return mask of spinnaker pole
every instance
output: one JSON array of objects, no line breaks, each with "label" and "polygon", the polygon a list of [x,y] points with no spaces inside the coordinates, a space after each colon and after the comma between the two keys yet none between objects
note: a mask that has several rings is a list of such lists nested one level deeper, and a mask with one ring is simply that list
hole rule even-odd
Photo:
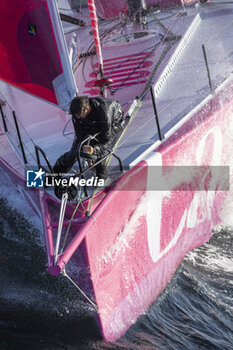
[{"label": "spinnaker pole", "polygon": [[101,95],[106,97],[107,94],[106,87],[108,85],[111,83],[110,79],[105,79],[103,67],[103,60],[99,34],[98,23],[96,12],[96,8],[95,5],[94,0],[87,0],[92,29],[96,51],[99,69],[99,72],[100,80],[97,80],[95,83],[96,86],[100,86],[100,93]]}]

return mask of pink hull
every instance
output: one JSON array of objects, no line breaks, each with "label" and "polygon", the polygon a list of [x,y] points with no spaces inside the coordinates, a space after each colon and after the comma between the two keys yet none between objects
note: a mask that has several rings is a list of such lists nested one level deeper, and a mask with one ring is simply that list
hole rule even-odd
[{"label": "pink hull", "polygon": [[[114,341],[124,334],[140,314],[144,312],[166,286],[186,252],[209,240],[212,228],[220,220],[218,215],[227,191],[196,191],[193,187],[194,182],[202,182],[208,186],[212,180],[210,173],[197,173],[191,180],[185,177],[170,191],[147,191],[152,165],[194,165],[217,164],[226,165],[230,163],[231,155],[228,147],[231,137],[233,108],[230,98],[232,94],[232,85],[199,108],[176,132],[155,150],[150,152],[140,163],[117,181],[113,190],[106,193],[100,192],[94,200],[92,217],[86,219],[84,214],[77,214],[73,230],[73,239],[58,260],[57,265],[53,265],[56,221],[59,213],[59,203],[44,191],[24,190],[24,179],[1,159],[1,166],[18,188],[22,188],[25,197],[38,214],[42,209],[48,260],[48,270],[55,275],[59,274],[72,256],[72,264],[79,266],[81,254],[90,272],[90,276],[95,300],[99,310],[99,321],[102,334],[108,341]],[[66,221],[72,216],[72,207],[67,206]],[[220,176],[217,181],[216,189],[220,188],[224,179]],[[50,210],[56,208],[58,213],[54,216]],[[88,208],[88,200],[83,205]],[[168,175],[161,172],[161,177]]]},{"label": "pink hull", "polygon": [[[155,299],[165,288],[167,284],[173,275],[175,270],[181,262],[187,250],[197,247],[205,242],[210,238],[211,228],[207,222],[206,227],[202,227],[203,231],[202,233],[198,232],[193,232],[193,234],[187,235],[184,239],[180,239],[176,245],[161,259],[155,264],[154,268],[133,290],[125,299],[121,301],[118,305],[105,321],[105,325],[103,325],[104,331],[104,336],[109,340],[114,341],[118,339],[120,335],[123,335],[126,331],[138,317],[141,314],[146,310]],[[198,235],[198,242],[196,239],[196,235]],[[140,261],[140,256],[137,257]]]},{"label": "pink hull", "polygon": [[[106,193],[100,192],[94,200],[92,217],[86,219],[84,214],[77,214],[73,229],[73,239],[58,260],[57,265],[53,265],[56,221],[59,213],[59,202],[43,191],[24,191],[25,197],[38,213],[42,209],[48,260],[48,270],[54,275],[59,274],[72,256],[72,264],[79,266],[81,254],[88,267],[89,272],[95,300],[99,310],[99,321],[102,334],[108,341],[114,341],[124,334],[140,314],[144,312],[155,299],[164,289],[183,258],[185,253],[209,240],[213,226],[220,221],[218,214],[227,192],[217,190],[222,184],[221,172],[216,184],[216,191],[196,191],[192,184],[202,182],[207,190],[211,180],[211,173],[198,172],[190,179],[185,176],[172,190],[162,191],[147,191],[152,166],[177,164],[182,165],[229,164],[231,157],[228,145],[231,139],[231,133],[233,109],[230,97],[232,93],[232,85],[208,101],[203,103],[204,107],[200,108],[168,139],[155,150],[150,152],[140,163],[117,181],[113,190]],[[2,167],[18,188],[24,189],[24,179],[0,159]],[[68,206],[66,212],[66,221],[71,217],[73,208]],[[51,214],[57,207],[57,215]],[[88,208],[88,200],[83,205]],[[160,177],[168,176],[161,172]]]},{"label": "pink hull", "polygon": [[[25,165],[41,168],[35,151],[42,147],[41,159],[44,151],[52,166],[61,154],[70,147],[74,132],[70,116],[54,106],[30,97],[7,84],[0,82],[0,121],[5,131],[0,134],[3,160],[0,156],[0,165],[37,214],[42,218],[45,236],[48,272],[56,277],[65,270],[70,276],[98,306],[98,321],[102,335],[109,341],[118,340],[164,289],[186,253],[209,240],[213,226],[220,222],[220,211],[227,193],[229,181],[226,171],[231,163],[233,138],[233,81],[227,80],[190,113],[186,113],[209,93],[206,74],[212,77],[213,86],[231,71],[231,44],[228,33],[232,20],[228,11],[219,12],[213,5],[206,6],[206,18],[201,6],[189,7],[186,14],[180,7],[165,12],[158,21],[153,13],[139,30],[138,23],[131,25],[124,16],[120,16],[119,26],[110,26],[110,21],[99,21],[106,77],[114,79],[110,98],[118,99],[130,117],[128,125],[120,136],[114,152],[131,168],[119,178],[111,188],[107,188],[82,201],[82,197],[75,203],[68,203],[64,212],[64,221],[61,214],[62,229],[58,230],[61,201],[43,188],[25,188]],[[9,6],[11,21],[19,23],[20,39],[15,29],[12,43],[5,32],[4,46],[9,49],[9,59],[6,54],[0,62],[7,64],[17,57],[17,46],[23,58],[25,50],[29,53],[29,61],[23,60],[15,76],[16,64],[10,64],[2,73],[2,79],[53,103],[66,107],[75,90],[69,59],[71,58],[80,94],[99,95],[96,85],[98,63],[92,50],[89,21],[84,11],[85,26],[74,35],[72,23],[65,23],[62,29],[54,1],[47,1],[48,9],[38,0],[37,3],[48,16],[47,27],[51,27],[49,15],[55,31],[45,41],[45,50],[40,49],[41,37],[39,29],[44,17],[40,15],[38,22],[32,17],[24,17],[19,5],[18,17],[13,16],[12,5]],[[127,1],[95,0],[98,16],[107,18],[116,17],[127,10]],[[44,55],[35,57],[37,52],[62,53],[59,57],[55,57],[56,64],[47,64],[41,83],[34,75],[36,62],[40,68],[45,61],[51,63]],[[182,6],[182,0],[146,0],[147,5],[157,4],[162,7]],[[150,102],[149,91],[156,101],[163,140],[154,121],[155,108]],[[25,49],[25,37],[28,43],[33,43],[32,50]],[[220,62],[225,64],[225,73],[220,71]],[[116,160],[111,158],[110,164],[115,170]],[[195,0],[184,0],[184,4],[194,4]],[[20,142],[17,124],[20,128],[23,146]],[[218,166],[216,173],[207,166]],[[8,25],[7,21],[3,11],[3,24]],[[29,6],[32,0],[21,0]],[[54,248],[59,231],[61,237]],[[208,69],[207,56],[211,58]],[[63,51],[67,53],[67,58],[63,58]],[[215,40],[210,40],[213,31]],[[25,151],[27,157],[20,157]],[[209,79],[211,93],[213,88]],[[36,42],[39,49],[35,50]],[[10,140],[11,148],[6,138]]]},{"label": "pink hull", "polygon": [[[229,164],[231,156],[228,145],[231,138],[230,128],[233,112],[232,104],[226,96],[232,96],[232,87],[212,99],[201,108],[174,134],[135,168],[118,180],[114,191],[109,192],[100,205],[93,214],[94,219],[87,232],[85,241],[96,301],[99,309],[102,332],[106,339],[114,341],[125,332],[136,319],[155,299],[164,289],[186,252],[210,240],[212,227],[221,221],[218,214],[228,191],[195,191],[192,184],[203,182],[208,189],[210,182],[209,173],[199,173],[190,180],[184,176],[184,182],[177,183],[176,190],[145,192],[143,186],[146,187],[151,164],[161,161],[163,165],[177,164],[182,165]],[[224,180],[220,173],[216,187],[220,189]],[[126,189],[135,187],[142,191],[130,191]],[[186,188],[190,191],[178,191]]]}]

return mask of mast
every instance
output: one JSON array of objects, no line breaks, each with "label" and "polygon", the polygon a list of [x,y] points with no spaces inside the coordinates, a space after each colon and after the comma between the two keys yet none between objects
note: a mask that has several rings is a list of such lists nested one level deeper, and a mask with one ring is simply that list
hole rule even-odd
[{"label": "mast", "polygon": [[101,95],[106,97],[107,93],[106,88],[106,86],[112,82],[110,79],[105,79],[103,67],[103,60],[99,34],[98,23],[96,12],[96,8],[95,5],[94,0],[87,0],[88,7],[91,21],[92,30],[94,38],[94,42],[95,44],[98,63],[99,69],[99,74],[100,80],[95,81],[95,85],[100,87],[100,93]]}]

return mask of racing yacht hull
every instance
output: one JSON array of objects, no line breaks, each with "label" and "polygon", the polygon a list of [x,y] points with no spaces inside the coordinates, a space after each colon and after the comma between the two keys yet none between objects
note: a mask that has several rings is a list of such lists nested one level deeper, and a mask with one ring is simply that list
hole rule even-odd
[{"label": "racing yacht hull", "polygon": [[[205,95],[193,101],[192,107],[182,112],[178,120],[172,118],[161,125],[161,138],[157,129],[151,136],[151,130],[145,131],[145,125],[156,125],[154,118],[155,108],[148,110],[149,98],[139,98],[138,89],[144,90],[149,80],[158,100],[172,75],[173,67],[179,66],[181,57],[185,58],[185,48],[195,34],[202,16],[196,17],[196,11],[193,7],[189,25],[183,31],[184,40],[176,43],[169,58],[160,66],[159,77],[153,76],[154,80],[148,75],[154,72],[153,60],[159,55],[165,42],[164,38],[151,52],[141,50],[145,45],[140,39],[140,35],[130,43],[132,32],[122,35],[114,32],[104,44],[106,49],[105,69],[114,74],[115,84],[111,90],[113,98],[119,98],[130,118],[125,135],[119,144],[117,155],[124,158],[124,166],[130,166],[114,183],[91,196],[68,203],[65,210],[61,238],[64,242],[64,246],[57,256],[55,251],[61,203],[48,189],[26,187],[25,165],[18,155],[22,150],[12,118],[12,111],[15,110],[21,124],[27,126],[27,130],[21,129],[27,160],[27,167],[39,166],[32,152],[37,144],[46,149],[46,155],[50,152],[53,162],[71,142],[72,138],[64,139],[64,131],[68,122],[67,115],[58,108],[36,99],[5,83],[1,83],[1,122],[2,130],[0,137],[2,148],[0,162],[1,168],[43,221],[49,273],[55,276],[64,273],[68,274],[92,301],[98,310],[98,321],[102,335],[109,341],[114,341],[121,337],[135,321],[139,315],[143,313],[165,288],[186,253],[210,240],[212,228],[221,221],[220,212],[229,190],[229,166],[231,162],[230,146],[233,142],[232,135],[233,128],[232,115],[233,82],[231,76]],[[85,76],[85,85],[80,78],[77,84],[80,93],[96,94],[91,68],[95,67],[95,63],[90,60],[78,68],[78,74]],[[209,89],[205,65],[203,71],[204,91]],[[135,63],[140,59],[140,74],[134,77]],[[174,21],[166,30],[165,37],[171,34],[171,25],[175,23],[174,31],[180,24]],[[132,98],[122,92],[122,87],[134,92]],[[133,73],[127,78],[125,71],[131,69]],[[147,137],[138,134],[143,127]],[[172,93],[178,89],[177,78]],[[170,94],[165,104],[171,106]],[[166,109],[166,115],[170,115],[171,111]],[[66,239],[66,233],[70,235],[67,243]],[[148,40],[154,40],[149,33]],[[182,82],[182,92],[186,85]],[[189,63],[192,55],[189,50]],[[37,136],[40,129],[42,136]],[[186,66],[187,71],[191,68]]]}]

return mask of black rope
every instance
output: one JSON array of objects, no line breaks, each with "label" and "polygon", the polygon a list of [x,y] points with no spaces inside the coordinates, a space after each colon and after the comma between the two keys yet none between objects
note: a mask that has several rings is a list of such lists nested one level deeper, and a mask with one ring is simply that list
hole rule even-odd
[{"label": "black rope", "polygon": [[128,79],[141,65],[145,62],[148,57],[150,57],[150,56],[155,50],[160,43],[161,42],[157,43],[154,47],[144,58],[130,73],[121,83],[114,91],[111,91],[111,95],[114,95],[118,90]]}]

